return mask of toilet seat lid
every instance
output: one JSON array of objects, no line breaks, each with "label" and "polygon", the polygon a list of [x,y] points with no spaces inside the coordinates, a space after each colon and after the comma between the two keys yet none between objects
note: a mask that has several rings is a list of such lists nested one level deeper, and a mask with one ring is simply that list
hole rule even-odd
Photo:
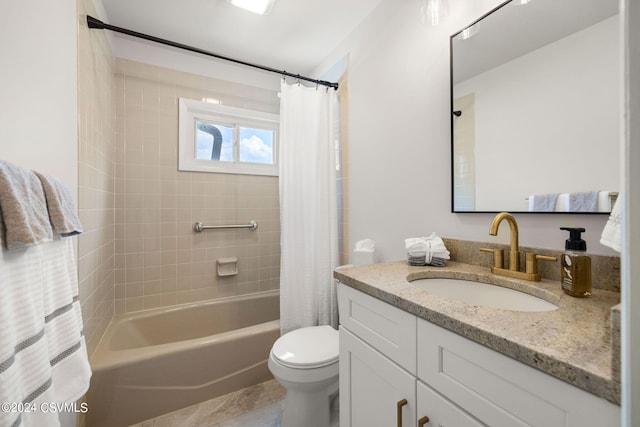
[{"label": "toilet seat lid", "polygon": [[339,357],[339,337],[338,332],[330,326],[324,325],[298,329],[285,334],[278,339],[274,344],[272,350],[272,354],[281,364],[296,368],[309,368],[325,366],[337,361]]}]

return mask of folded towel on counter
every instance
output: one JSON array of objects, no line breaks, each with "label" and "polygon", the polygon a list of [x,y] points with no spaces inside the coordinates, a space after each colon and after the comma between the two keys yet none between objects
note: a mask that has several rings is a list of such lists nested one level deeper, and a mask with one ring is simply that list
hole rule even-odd
[{"label": "folded towel on counter", "polygon": [[77,214],[74,202],[65,183],[54,177],[35,172],[41,182],[44,189],[49,216],[54,231],[64,237],[82,233],[82,226]]},{"label": "folded towel on counter", "polygon": [[622,241],[623,233],[622,229],[623,207],[623,194],[620,193],[615,204],[601,235],[600,243],[617,251],[617,252],[621,252],[622,248]]},{"label": "folded towel on counter", "polygon": [[531,195],[529,198],[529,211],[536,212],[551,212],[555,211],[556,203],[558,199],[559,193],[551,193],[549,194]]},{"label": "folded towel on counter", "polygon": [[0,209],[4,230],[4,242],[9,249],[25,246],[31,246],[52,240],[53,234],[47,210],[46,201],[42,185],[34,172],[0,160]]},{"label": "folded towel on counter", "polygon": [[445,265],[445,261],[450,259],[450,253],[446,248],[442,239],[433,233],[428,237],[409,238],[405,239],[405,248],[407,252],[407,260],[410,265],[424,265],[443,266]]}]

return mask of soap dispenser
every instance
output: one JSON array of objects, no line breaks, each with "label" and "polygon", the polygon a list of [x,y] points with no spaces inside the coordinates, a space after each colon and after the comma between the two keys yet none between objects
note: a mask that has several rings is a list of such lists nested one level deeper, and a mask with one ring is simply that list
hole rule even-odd
[{"label": "soap dispenser", "polygon": [[562,289],[565,293],[574,297],[587,297],[591,295],[592,288],[591,265],[591,261],[590,257],[586,255],[586,241],[581,238],[581,233],[587,231],[583,228],[576,228],[560,227],[561,230],[569,231],[571,237],[565,241],[565,251],[561,257],[561,283]]}]

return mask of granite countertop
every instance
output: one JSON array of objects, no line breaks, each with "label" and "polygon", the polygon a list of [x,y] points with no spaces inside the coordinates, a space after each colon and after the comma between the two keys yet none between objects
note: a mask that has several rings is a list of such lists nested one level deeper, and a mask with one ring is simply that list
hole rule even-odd
[{"label": "granite countertop", "polygon": [[[612,308],[620,302],[620,293],[594,289],[590,298],[574,298],[563,293],[559,282],[544,279],[539,282],[532,282],[495,275],[491,273],[489,268],[449,261],[445,267],[415,267],[402,261],[362,266],[344,266],[334,271],[334,277],[342,283],[393,305],[401,309],[472,340],[614,403],[620,405],[620,384],[615,372],[619,373],[619,354],[612,349]],[[541,312],[513,311],[476,306],[431,294],[410,285],[409,281],[428,277],[463,278],[513,288],[542,298],[558,306],[557,310]],[[614,327],[614,334],[619,333],[619,328]]]}]

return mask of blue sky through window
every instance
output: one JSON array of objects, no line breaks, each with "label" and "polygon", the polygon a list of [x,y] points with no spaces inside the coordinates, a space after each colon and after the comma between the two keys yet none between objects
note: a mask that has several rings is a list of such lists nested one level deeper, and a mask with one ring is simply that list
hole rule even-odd
[{"label": "blue sky through window", "polygon": [[273,142],[274,132],[270,130],[264,130],[240,127],[240,147],[239,154],[241,162],[263,163],[273,164]]},{"label": "blue sky through window", "polygon": [[[236,161],[252,163],[274,164],[273,151],[273,142],[274,134],[273,130],[265,130],[246,127],[239,127],[239,159]],[[200,125],[213,126],[219,130],[222,138],[219,161],[228,162],[234,162],[234,128],[231,126],[227,126],[205,122],[196,121],[196,158],[202,160],[219,160],[211,158],[214,141],[214,136],[210,133],[200,129]]]}]

